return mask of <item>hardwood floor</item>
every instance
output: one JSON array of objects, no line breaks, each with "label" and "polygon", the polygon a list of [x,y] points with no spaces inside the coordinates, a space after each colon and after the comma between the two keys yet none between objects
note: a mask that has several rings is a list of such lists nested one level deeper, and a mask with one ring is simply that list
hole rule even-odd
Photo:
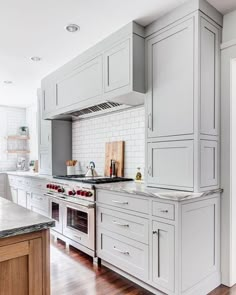
[{"label": "hardwood floor", "polygon": [[[52,241],[51,252],[51,295],[150,295],[152,294],[105,267],[97,267],[93,265],[92,258],[81,252],[71,247],[69,252],[67,252],[64,243],[59,241],[56,243]],[[221,286],[207,295],[236,295],[236,286],[229,288]]]}]

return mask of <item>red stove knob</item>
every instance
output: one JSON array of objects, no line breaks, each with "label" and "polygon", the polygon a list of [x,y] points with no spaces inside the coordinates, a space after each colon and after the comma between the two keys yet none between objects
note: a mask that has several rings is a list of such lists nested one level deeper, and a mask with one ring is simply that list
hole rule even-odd
[{"label": "red stove knob", "polygon": [[61,188],[59,188],[57,189],[58,193],[62,193],[64,190]]},{"label": "red stove knob", "polygon": [[85,193],[86,198],[87,197],[91,197],[92,196],[92,192],[89,192],[89,191]]},{"label": "red stove knob", "polygon": [[81,195],[81,192],[83,191],[79,190],[77,191],[77,195]]},{"label": "red stove knob", "polygon": [[75,194],[75,192],[73,191],[68,191],[68,195],[71,196]]},{"label": "red stove knob", "polygon": [[81,191],[81,196],[85,196],[86,192],[85,191]]},{"label": "red stove knob", "polygon": [[48,184],[47,183],[46,188],[50,188],[50,184]]},{"label": "red stove knob", "polygon": [[52,184],[49,184],[49,188],[52,189]]}]

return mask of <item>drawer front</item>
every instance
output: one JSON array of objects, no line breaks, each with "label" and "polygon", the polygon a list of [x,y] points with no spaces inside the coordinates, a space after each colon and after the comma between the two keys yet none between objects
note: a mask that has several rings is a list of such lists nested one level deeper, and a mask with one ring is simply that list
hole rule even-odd
[{"label": "drawer front", "polygon": [[78,232],[72,229],[66,228],[68,227],[63,226],[63,235],[64,235],[68,238],[75,241],[76,242],[86,247],[90,247],[88,236],[88,235],[81,232]]},{"label": "drawer front", "polygon": [[140,242],[148,244],[148,220],[143,218],[131,215],[100,207],[97,207],[97,224],[98,226],[110,231],[121,235]]},{"label": "drawer front", "polygon": [[140,199],[136,197],[131,197],[125,194],[117,193],[112,193],[108,191],[98,191],[97,195],[97,199],[98,203],[102,203],[108,205],[114,206],[115,207],[129,210],[134,211],[141,213],[148,214],[149,210],[149,201],[145,199]]},{"label": "drawer front", "polygon": [[143,280],[148,280],[149,261],[148,246],[144,244],[131,240],[107,231],[103,229],[99,228],[98,231],[98,247],[97,251],[98,253],[98,257],[103,259],[111,264],[132,275],[140,278]]},{"label": "drawer front", "polygon": [[152,212],[153,216],[159,217],[171,220],[174,220],[175,218],[175,209],[174,205],[165,203],[157,202],[154,201],[152,207]]},{"label": "drawer front", "polygon": [[50,211],[49,210],[49,201],[47,197],[40,194],[34,193],[32,193],[31,196],[31,201],[30,199],[31,205],[32,206],[36,208],[40,209],[46,212]]},{"label": "drawer front", "polygon": [[41,180],[32,179],[31,182],[31,187],[34,188],[35,188],[39,190],[46,190],[46,182]]}]

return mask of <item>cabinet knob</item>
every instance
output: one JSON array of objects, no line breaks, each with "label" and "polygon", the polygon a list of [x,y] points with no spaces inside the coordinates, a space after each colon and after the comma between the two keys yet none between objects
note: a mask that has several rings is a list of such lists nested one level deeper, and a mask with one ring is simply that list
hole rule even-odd
[{"label": "cabinet knob", "polygon": [[157,236],[159,232],[157,231],[156,231],[151,232],[154,234],[152,235],[157,234]]}]

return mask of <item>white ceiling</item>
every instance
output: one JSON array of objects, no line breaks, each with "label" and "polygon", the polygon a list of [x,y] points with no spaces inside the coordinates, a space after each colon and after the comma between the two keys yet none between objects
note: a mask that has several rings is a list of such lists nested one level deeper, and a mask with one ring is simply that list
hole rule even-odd
[{"label": "white ceiling", "polygon": [[[28,106],[36,100],[36,90],[40,85],[40,81],[43,77],[121,27],[131,21],[135,20],[142,25],[146,25],[171,10],[187,1],[185,0],[91,0],[6,0],[8,1],[0,0],[0,105]],[[236,7],[236,0],[208,0],[211,4],[215,5],[218,9],[224,13]],[[70,23],[77,23],[81,28],[80,32],[73,34],[66,32],[63,27]],[[42,57],[42,62],[31,62],[30,56],[38,56]],[[13,84],[7,85],[2,82],[5,80],[12,80]]]}]

